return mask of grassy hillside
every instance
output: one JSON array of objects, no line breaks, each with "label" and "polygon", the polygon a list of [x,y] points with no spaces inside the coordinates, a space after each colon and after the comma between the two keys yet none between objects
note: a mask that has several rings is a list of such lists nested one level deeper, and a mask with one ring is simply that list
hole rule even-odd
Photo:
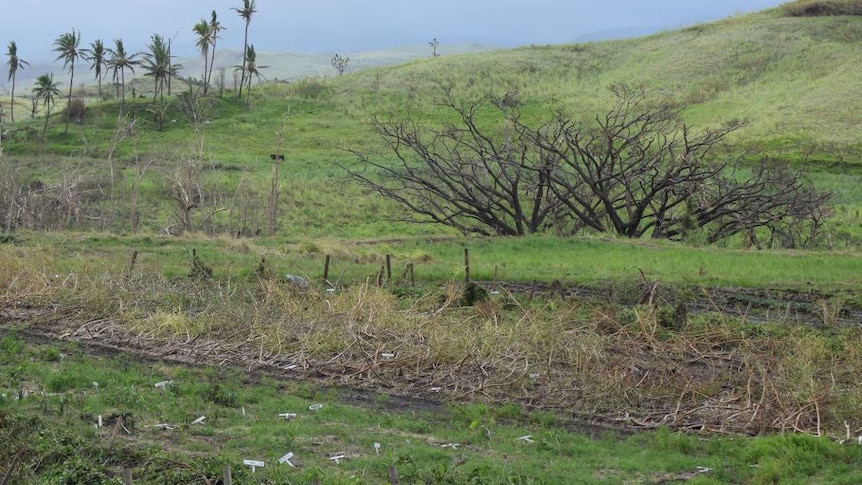
[{"label": "grassy hillside", "polygon": [[[143,227],[156,230],[166,227],[172,218],[166,187],[179,161],[195,160],[213,205],[238,210],[237,194],[247,194],[245,208],[253,214],[251,226],[261,227],[271,173],[269,153],[283,152],[287,159],[281,170],[281,234],[314,236],[363,237],[414,234],[449,234],[440,229],[385,222],[386,217],[397,217],[401,210],[346,181],[338,165],[355,163],[346,149],[369,151],[381,148],[368,123],[374,115],[402,114],[436,123],[448,116],[436,105],[443,87],[449,85],[460,99],[514,93],[525,119],[543,121],[554,108],[563,107],[576,119],[589,120],[609,109],[609,84],[621,83],[640,84],[655,97],[668,97],[686,104],[685,117],[697,127],[712,126],[730,118],[748,118],[750,126],[734,134],[732,141],[756,154],[793,161],[814,160],[818,187],[835,192],[841,222],[852,233],[860,223],[857,158],[860,150],[857,113],[862,107],[862,98],[856,95],[862,43],[862,17],[854,15],[798,15],[794,8],[823,2],[798,2],[774,9],[638,39],[529,48],[423,58],[388,66],[369,67],[387,55],[403,60],[410,54],[377,53],[372,61],[359,54],[343,77],[315,76],[288,82],[284,65],[300,66],[288,53],[261,58],[261,65],[273,63],[264,73],[271,81],[254,85],[248,108],[229,91],[202,101],[195,123],[184,109],[181,94],[195,88],[178,80],[165,108],[152,104],[150,81],[138,81],[135,94],[122,109],[116,101],[88,102],[88,114],[65,134],[61,114],[52,115],[45,138],[41,137],[42,119],[17,115],[17,124],[5,124],[3,146],[10,170],[26,184],[35,179],[47,184],[81,178],[120,201],[128,201],[133,185],[140,198]],[[107,224],[102,210],[96,229],[116,228],[129,217],[121,203],[115,203]],[[159,131],[155,121],[160,110],[166,124]]]}]

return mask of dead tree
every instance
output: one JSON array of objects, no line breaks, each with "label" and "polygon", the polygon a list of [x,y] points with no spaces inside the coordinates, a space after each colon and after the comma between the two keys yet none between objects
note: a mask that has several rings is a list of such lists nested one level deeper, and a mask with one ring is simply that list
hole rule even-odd
[{"label": "dead tree", "polygon": [[[770,245],[810,244],[816,240],[828,215],[828,195],[815,190],[803,172],[772,162],[744,163],[723,143],[728,135],[745,126],[746,122],[734,119],[717,127],[697,130],[681,121],[682,106],[650,100],[643,91],[624,86],[614,86],[615,106],[589,126],[578,122],[559,109],[536,127],[524,122],[517,112],[517,96],[505,96],[486,105],[477,102],[460,104],[447,91],[443,105],[455,114],[458,121],[441,126],[424,126],[414,119],[374,119],[373,126],[393,158],[356,152],[360,167],[346,170],[359,183],[410,209],[409,221],[442,223],[468,233],[517,236],[554,229],[564,235],[586,230],[632,238],[646,237],[683,240],[698,236],[710,244],[740,234],[759,247],[761,237],[768,235]],[[502,116],[496,127],[485,109]]]},{"label": "dead tree", "polygon": [[331,59],[331,63],[339,77],[343,75],[349,63],[350,57],[342,56],[336,53]]},{"label": "dead tree", "polygon": [[682,240],[699,230],[709,244],[742,233],[758,247],[757,232],[761,227],[773,232],[789,225],[814,227],[822,225],[825,204],[830,195],[816,191],[803,173],[769,161],[744,165],[721,150],[725,136],[745,126],[744,121],[732,120],[716,128],[696,130],[681,121],[680,107],[667,103],[652,103],[641,90],[618,86],[612,88],[617,100],[616,106],[603,117],[597,117],[594,127],[584,127],[572,121],[561,111],[538,131],[522,124],[517,129],[540,148],[547,165],[552,165],[550,189],[579,224],[599,232],[611,232],[621,236],[635,238],[645,236]]},{"label": "dead tree", "polygon": [[[415,120],[387,119],[374,118],[373,126],[393,156],[392,160],[352,150],[359,160],[359,168],[345,168],[353,178],[372,190],[407,207],[412,214],[405,219],[410,222],[432,222],[447,225],[463,232],[490,235],[523,235],[544,230],[558,206],[548,189],[549,174],[534,145],[512,128],[518,123],[518,114],[513,110],[501,110],[496,103],[477,102],[460,104],[447,92],[442,103],[457,115],[458,121],[439,127],[423,126]],[[477,120],[482,108],[505,114],[503,126],[491,127],[481,126]]]}]

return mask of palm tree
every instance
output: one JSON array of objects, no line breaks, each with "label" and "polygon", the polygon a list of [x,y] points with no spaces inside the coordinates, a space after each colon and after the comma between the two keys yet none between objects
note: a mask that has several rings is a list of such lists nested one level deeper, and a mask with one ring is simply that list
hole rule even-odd
[{"label": "palm tree", "polygon": [[113,78],[117,86],[118,98],[122,87],[122,97],[121,106],[125,105],[125,70],[130,69],[134,74],[134,66],[141,62],[135,59],[139,53],[129,54],[125,49],[122,39],[114,39],[115,48],[109,50],[109,58],[107,62],[108,67],[113,70]]},{"label": "palm tree", "polygon": [[91,43],[89,49],[83,49],[81,52],[81,57],[86,60],[90,61],[90,69],[95,71],[95,76],[97,80],[99,97],[101,100],[102,94],[102,90],[103,68],[107,68],[107,51],[102,40],[98,39]]},{"label": "palm tree", "polygon": [[168,45],[161,35],[155,34],[151,36],[151,42],[148,47],[150,51],[144,55],[144,60],[142,64],[146,71],[145,75],[151,76],[155,79],[154,102],[159,94],[164,98],[164,90],[170,78],[178,77],[178,71],[182,66],[178,64],[172,64],[171,62]]},{"label": "palm tree", "polygon": [[247,86],[246,97],[246,106],[249,106],[250,100],[250,93],[252,80],[252,76],[258,77],[258,81],[262,76],[260,70],[270,67],[268,66],[258,66],[256,62],[256,53],[253,45],[249,45],[244,56],[244,66],[235,66],[235,70],[242,70],[244,79],[246,79]]},{"label": "palm tree", "polygon": [[37,100],[41,100],[43,106],[47,108],[42,135],[44,137],[46,133],[51,107],[54,103],[54,97],[60,95],[59,86],[59,82],[55,83],[53,80],[53,74],[46,74],[40,75],[34,87],[33,92]]},{"label": "palm tree", "polygon": [[255,0],[243,0],[243,8],[232,8],[245,22],[245,27],[243,51],[244,56],[241,71],[242,74],[238,96],[242,97],[242,88],[245,82],[245,75],[247,71],[246,67],[247,59],[244,55],[248,53],[248,28],[253,14],[256,13],[256,4]]},{"label": "palm tree", "polygon": [[198,23],[193,26],[193,31],[197,36],[196,46],[198,47],[204,60],[203,81],[203,93],[207,94],[208,78],[207,80],[209,57],[209,49],[212,43],[212,33],[209,22],[202,18]]},{"label": "palm tree", "polygon": [[207,76],[207,83],[211,82],[212,76],[212,72],[214,65],[217,39],[219,38],[219,33],[225,29],[218,20],[216,11],[214,9],[211,13],[210,27],[211,35],[211,46],[212,44],[211,59],[209,65],[209,72]]},{"label": "palm tree", "polygon": [[[72,90],[74,81],[74,71],[76,62],[80,55],[78,48],[80,41],[80,33],[72,29],[71,32],[60,35],[54,42],[54,51],[59,53],[57,60],[63,59],[64,63],[64,68],[70,68],[70,79],[68,99],[67,103],[71,103]],[[68,133],[69,118],[67,116],[65,132]]]},{"label": "palm tree", "polygon": [[11,96],[10,109],[11,121],[14,122],[14,99],[16,74],[18,70],[30,65],[27,61],[19,58],[17,54],[17,46],[14,40],[9,42],[7,50],[7,55],[8,59],[6,63],[8,67],[8,77],[7,81],[11,79]]}]

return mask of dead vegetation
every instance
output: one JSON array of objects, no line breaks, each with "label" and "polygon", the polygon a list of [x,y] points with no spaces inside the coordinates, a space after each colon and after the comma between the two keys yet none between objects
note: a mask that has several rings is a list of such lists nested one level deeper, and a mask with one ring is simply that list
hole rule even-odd
[{"label": "dead vegetation", "polygon": [[[453,283],[408,300],[398,298],[389,290],[366,284],[329,291],[288,285],[276,279],[225,281],[210,279],[170,279],[140,270],[49,283],[54,301],[79,302],[30,307],[20,305],[27,297],[19,292],[0,307],[0,326],[23,326],[33,334],[76,341],[148,357],[243,368],[339,385],[452,402],[518,403],[526,408],[551,410],[570,419],[595,424],[641,428],[667,427],[700,432],[756,434],[777,431],[795,431],[844,439],[862,426],[857,404],[862,393],[857,377],[862,365],[858,328],[752,323],[714,313],[695,314],[650,301],[625,306],[591,300],[545,295],[532,301],[505,291],[470,306],[462,306],[464,289]],[[6,278],[3,289],[13,288],[16,280]]]}]

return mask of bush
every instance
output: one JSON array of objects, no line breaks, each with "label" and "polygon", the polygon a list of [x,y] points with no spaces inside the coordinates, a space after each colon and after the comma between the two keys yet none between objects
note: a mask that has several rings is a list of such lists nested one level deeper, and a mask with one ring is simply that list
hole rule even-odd
[{"label": "bush", "polygon": [[862,15],[862,3],[855,0],[802,0],[783,6],[787,16],[800,17],[831,16],[850,15]]},{"label": "bush", "polygon": [[84,101],[76,98],[70,101],[70,102],[65,109],[64,112],[65,119],[78,123],[82,123],[84,119],[86,112],[86,107]]}]

